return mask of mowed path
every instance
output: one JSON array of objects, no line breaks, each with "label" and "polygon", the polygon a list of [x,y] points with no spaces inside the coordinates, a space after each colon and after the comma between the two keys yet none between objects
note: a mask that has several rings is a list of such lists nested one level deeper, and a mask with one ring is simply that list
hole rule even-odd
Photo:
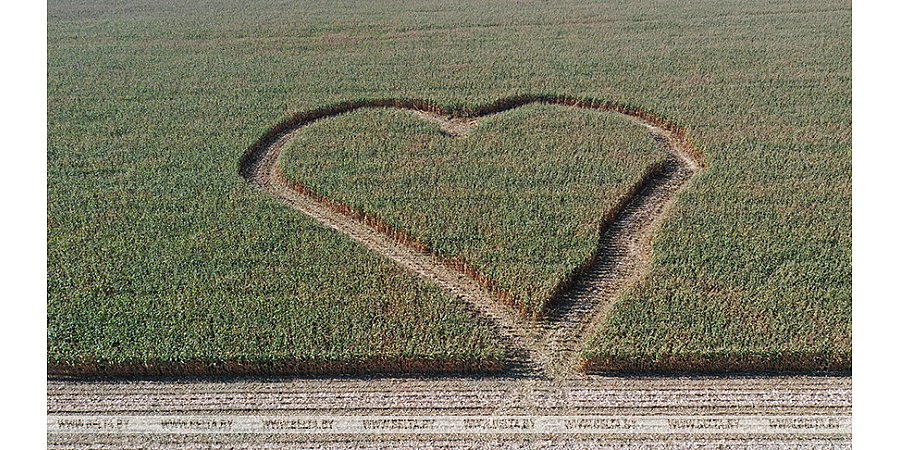
[{"label": "mowed path", "polygon": [[[588,332],[603,320],[606,310],[623,290],[645,274],[649,266],[652,235],[679,191],[702,166],[697,152],[689,148],[680,129],[641,111],[604,102],[591,102],[565,97],[518,97],[498,101],[469,116],[452,118],[435,106],[419,100],[378,100],[340,105],[329,109],[302,114],[276,128],[248,152],[242,161],[240,173],[250,183],[324,225],[344,234],[367,248],[392,260],[407,270],[435,283],[453,297],[467,302],[477,314],[491,324],[510,351],[508,371],[519,376],[566,377],[578,372],[578,353]],[[464,136],[482,117],[507,111],[532,103],[552,104],[618,113],[647,127],[648,132],[668,157],[665,163],[651,173],[617,213],[601,235],[596,256],[568,290],[554,302],[548,314],[537,320],[527,318],[499,299],[477,279],[440,259],[419,245],[397,239],[388,233],[367,224],[348,213],[346,207],[315,196],[289,181],[281,174],[278,162],[285,144],[307,124],[362,108],[391,107],[409,111],[425,120],[437,123],[449,137]]]}]

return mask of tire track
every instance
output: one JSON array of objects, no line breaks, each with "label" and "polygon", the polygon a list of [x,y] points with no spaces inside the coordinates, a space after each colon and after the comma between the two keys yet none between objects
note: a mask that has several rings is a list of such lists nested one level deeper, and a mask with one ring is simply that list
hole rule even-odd
[{"label": "tire track", "polygon": [[50,415],[97,414],[229,414],[248,413],[271,414],[382,414],[400,415],[457,414],[497,414],[507,412],[522,414],[560,414],[579,415],[621,413],[654,414],[848,414],[851,407],[851,380],[845,377],[811,377],[807,376],[718,378],[714,377],[634,378],[590,376],[570,380],[469,378],[437,379],[415,378],[336,379],[150,380],[48,380],[47,410]]},{"label": "tire track", "polygon": [[[313,417],[358,416],[494,416],[498,415],[613,416],[659,416],[688,415],[708,417],[845,417],[851,414],[851,379],[844,377],[632,377],[628,378],[591,376],[571,380],[471,378],[438,379],[418,378],[340,379],[146,380],[48,381],[47,416],[61,418],[89,415],[99,417],[175,417],[187,415],[224,418],[243,415],[274,418],[301,415]],[[395,436],[380,434],[352,436],[295,434],[291,435],[241,434],[210,435],[160,434],[69,434],[49,433],[48,444],[51,448],[301,448],[506,448],[594,448],[604,442],[612,448],[722,448],[848,448],[849,435],[827,437],[783,435],[758,436],[748,435],[615,436],[602,438],[590,435],[566,436],[441,435]]]},{"label": "tire track", "polygon": [[500,437],[485,439],[436,438],[426,442],[407,439],[387,438],[377,441],[310,441],[302,439],[287,439],[276,436],[267,437],[265,441],[233,442],[226,447],[220,445],[220,437],[198,436],[153,437],[153,447],[147,447],[148,438],[143,436],[135,437],[125,435],[87,442],[74,438],[51,440],[47,447],[53,450],[77,449],[82,450],[92,450],[165,448],[175,450],[204,450],[212,448],[227,448],[233,450],[384,450],[388,449],[469,450],[490,450],[494,449],[525,450],[718,450],[726,449],[743,450],[847,450],[852,449],[850,439],[804,438],[787,438],[783,439],[763,438],[742,439],[738,438],[669,438],[649,440],[609,437],[589,438],[574,440],[554,438],[542,438],[512,439]]},{"label": "tire track", "polygon": [[[585,336],[602,322],[607,310],[620,293],[648,271],[652,236],[677,194],[701,167],[700,153],[688,146],[681,129],[645,111],[619,104],[559,96],[519,96],[500,100],[465,114],[453,115],[426,101],[389,99],[345,103],[333,107],[300,114],[274,128],[250,150],[241,161],[239,172],[252,185],[330,228],[342,233],[370,250],[389,258],[405,269],[436,284],[453,297],[465,301],[476,315],[496,329],[500,338],[509,349],[509,359],[506,364],[508,375],[524,377],[531,376],[559,378],[578,372],[580,347]],[[618,113],[647,127],[651,136],[668,157],[664,163],[651,169],[618,210],[601,234],[596,251],[573,282],[554,299],[548,313],[537,319],[527,318],[503,300],[503,293],[493,289],[489,280],[454,262],[443,260],[429,251],[424,245],[392,231],[375,219],[356,215],[351,208],[323,198],[301,185],[288,181],[280,171],[278,162],[285,144],[305,126],[316,121],[364,108],[393,108],[408,111],[425,120],[438,124],[446,135],[453,137],[465,136],[482,118],[534,103],[552,104]]]}]

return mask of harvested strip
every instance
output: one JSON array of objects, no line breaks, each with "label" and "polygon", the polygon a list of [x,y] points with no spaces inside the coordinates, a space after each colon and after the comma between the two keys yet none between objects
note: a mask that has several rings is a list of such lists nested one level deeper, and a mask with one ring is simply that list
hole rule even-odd
[{"label": "harvested strip", "polygon": [[592,376],[584,379],[570,381],[460,378],[440,380],[427,380],[410,378],[357,380],[347,379],[196,381],[48,381],[47,414],[226,414],[247,413],[372,414],[419,415],[449,413],[496,414],[511,411],[534,414],[578,415],[634,412],[638,414],[694,414],[705,413],[728,414],[848,414],[851,406],[851,383],[849,378],[835,377],[697,378],[613,378]]},{"label": "harvested strip", "polygon": [[[426,379],[417,378],[253,380],[73,381],[49,380],[47,402],[48,415],[58,417],[91,415],[120,416],[195,415],[226,418],[237,415],[285,416],[372,415],[386,416],[471,415],[577,415],[642,416],[654,415],[824,417],[851,415],[851,379],[843,377],[633,378],[587,376],[573,381],[469,378]],[[140,448],[152,442],[154,447],[183,449],[206,448],[213,445],[252,449],[261,448],[465,448],[563,448],[652,448],[828,448],[848,448],[848,436],[815,437],[769,436],[759,441],[749,436],[703,436],[655,438],[644,436],[640,438],[543,437],[487,436],[476,439],[465,436],[448,437],[421,435],[414,439],[408,437],[324,435],[200,435],[50,434],[47,439],[51,448]]]}]

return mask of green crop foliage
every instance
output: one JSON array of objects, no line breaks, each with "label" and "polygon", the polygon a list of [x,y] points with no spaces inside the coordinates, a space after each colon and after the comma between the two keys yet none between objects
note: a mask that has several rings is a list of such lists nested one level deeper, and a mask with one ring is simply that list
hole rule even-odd
[{"label": "green crop foliage", "polygon": [[767,0],[622,2],[558,1],[271,2],[226,0],[215,2],[53,0],[48,3],[48,355],[49,363],[314,359],[340,361],[391,355],[488,361],[501,353],[488,328],[473,322],[465,306],[248,186],[237,174],[237,160],[267,128],[294,113],[346,100],[392,97],[421,98],[445,105],[477,105],[518,93],[555,93],[637,104],[684,127],[695,146],[703,150],[708,166],[681,194],[655,239],[651,273],[620,299],[585,348],[585,357],[597,366],[612,363],[652,370],[678,358],[699,362],[697,367],[740,367],[740,359],[755,358],[765,369],[849,367],[851,328],[851,45],[850,1],[784,2]]},{"label": "green crop foliage", "polygon": [[609,113],[554,106],[528,106],[485,118],[467,136],[455,138],[444,136],[437,124],[427,123],[407,112],[392,110],[364,110],[317,122],[303,129],[285,148],[282,158],[283,173],[318,193],[384,220],[392,228],[409,234],[443,257],[462,259],[492,281],[527,313],[539,316],[558,284],[580,268],[596,249],[603,222],[640,182],[648,169],[665,158],[643,127]]}]

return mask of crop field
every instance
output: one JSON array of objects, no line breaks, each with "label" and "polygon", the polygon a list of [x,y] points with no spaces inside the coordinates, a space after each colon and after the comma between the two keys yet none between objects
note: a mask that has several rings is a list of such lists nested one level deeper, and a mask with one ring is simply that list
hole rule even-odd
[{"label": "crop field", "polygon": [[662,163],[662,155],[643,127],[607,113],[570,109],[560,106],[526,106],[483,121],[464,138],[448,139],[437,125],[427,123],[407,113],[390,110],[361,111],[311,125],[287,145],[282,161],[284,175],[329,198],[383,219],[391,227],[411,235],[441,256],[460,259],[472,266],[527,314],[540,316],[561,282],[568,280],[597,248],[597,237],[613,211],[654,166]]},{"label": "crop field", "polygon": [[[532,348],[560,338],[576,353],[582,370],[642,372],[849,371],[851,367],[851,76],[850,1],[748,1],[586,2],[582,1],[334,2],[52,0],[48,4],[48,365],[52,374],[147,374],[503,371],[517,347]],[[595,260],[612,288],[583,311],[583,326],[557,335],[540,331],[560,325]],[[299,191],[277,196],[262,172],[250,172],[255,153],[277,159],[275,169]],[[604,236],[634,222],[635,256],[617,258]],[[445,269],[488,290],[474,303],[443,276],[424,276]],[[515,98],[535,99],[482,115],[477,108]],[[374,105],[380,98],[406,107],[339,108],[342,104]],[[521,324],[523,345],[501,332]]]}]

